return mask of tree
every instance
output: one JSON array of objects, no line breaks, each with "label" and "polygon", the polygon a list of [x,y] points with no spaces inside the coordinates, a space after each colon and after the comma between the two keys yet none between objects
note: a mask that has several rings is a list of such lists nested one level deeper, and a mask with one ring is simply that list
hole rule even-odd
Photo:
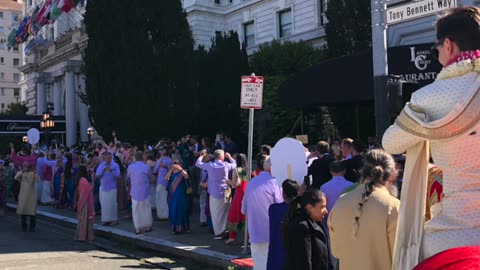
[{"label": "tree", "polygon": [[200,103],[195,106],[199,109],[198,117],[193,125],[197,127],[196,133],[210,135],[220,130],[228,134],[241,143],[246,136],[246,131],[242,130],[240,114],[240,100],[241,76],[249,74],[248,58],[245,49],[240,45],[238,34],[232,31],[228,33],[217,33],[216,37],[212,41],[212,45],[207,52],[202,46],[195,53],[197,62],[195,72],[197,76],[198,91],[195,95]]},{"label": "tree", "polygon": [[85,53],[86,95],[91,121],[101,136],[108,136],[113,129],[130,140],[139,142],[145,139],[156,140],[161,136],[177,136],[186,130],[189,125],[190,109],[193,105],[192,95],[195,84],[192,80],[193,41],[187,20],[180,1],[172,0],[163,1],[153,0],[142,1],[141,5],[134,1],[120,0],[90,1],[87,6],[85,21],[89,42]]},{"label": "tree", "polygon": [[[262,75],[265,79],[264,92],[263,109],[255,113],[255,120],[257,124],[255,131],[257,139],[257,144],[273,144],[278,140],[286,136],[295,134],[290,134],[299,116],[299,108],[292,108],[286,107],[280,104],[278,98],[278,89],[287,78],[312,66],[327,58],[325,50],[313,48],[311,45],[305,42],[286,42],[275,41],[261,45],[258,51],[251,56],[250,61],[252,71],[258,75]],[[244,127],[248,124],[245,122]]]},{"label": "tree", "polygon": [[4,113],[5,115],[14,116],[24,116],[26,115],[28,111],[28,107],[27,107],[25,102],[15,102],[7,105],[7,108],[5,112]]},{"label": "tree", "polygon": [[326,38],[328,45],[329,55],[332,57],[336,57],[350,54],[365,50],[371,47],[371,7],[370,9],[371,0],[329,0],[326,12],[328,20],[326,27]]}]

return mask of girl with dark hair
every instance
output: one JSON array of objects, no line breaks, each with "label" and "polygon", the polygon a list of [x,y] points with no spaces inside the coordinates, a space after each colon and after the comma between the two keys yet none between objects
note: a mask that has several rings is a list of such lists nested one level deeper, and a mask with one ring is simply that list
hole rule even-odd
[{"label": "girl with dark hair", "polygon": [[298,183],[294,180],[286,179],[282,184],[284,202],[280,203],[272,204],[269,208],[269,234],[270,232],[268,255],[267,266],[267,270],[278,270],[283,268],[284,261],[285,255],[284,247],[282,243],[281,230],[283,220],[288,209],[289,203],[295,199],[298,195],[299,191],[299,187]]},{"label": "girl with dark hair", "polygon": [[77,210],[77,217],[78,221],[75,236],[75,240],[80,241],[93,241],[94,237],[93,225],[94,221],[95,212],[94,205],[93,188],[92,184],[88,180],[88,172],[86,166],[81,165],[78,169],[77,178],[76,184],[77,183],[75,195],[75,199],[74,206]]},{"label": "girl with dark hair", "polygon": [[392,258],[395,241],[397,220],[400,202],[392,193],[391,189],[394,185],[396,174],[395,163],[391,155],[379,149],[369,151],[364,158],[364,165],[361,170],[362,183],[352,191],[339,198],[336,202],[328,218],[328,223],[330,234],[332,255],[339,259],[340,270],[367,269],[375,270],[392,269]]},{"label": "girl with dark hair", "polygon": [[326,197],[319,189],[309,188],[301,195],[297,197],[289,204],[288,211],[284,219],[282,229],[282,236],[286,254],[284,268],[286,270],[332,270],[328,248],[328,239],[325,232],[320,223],[328,212],[326,208]]},{"label": "girl with dark hair", "polygon": [[233,188],[235,188],[235,192],[231,207],[227,219],[227,229],[229,232],[229,239],[224,243],[231,244],[236,240],[237,232],[241,230],[245,223],[245,216],[241,212],[241,207],[244,195],[248,182],[248,176],[247,174],[249,171],[247,163],[247,158],[245,154],[240,154],[236,156],[236,161],[237,167],[233,170],[232,175],[232,180],[227,180],[226,183]]}]

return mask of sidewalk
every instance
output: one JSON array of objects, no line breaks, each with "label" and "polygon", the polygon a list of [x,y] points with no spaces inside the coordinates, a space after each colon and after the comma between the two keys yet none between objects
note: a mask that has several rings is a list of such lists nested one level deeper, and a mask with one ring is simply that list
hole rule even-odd
[{"label": "sidewalk", "polygon": [[[207,227],[200,227],[199,216],[199,211],[198,209],[190,215],[191,229],[192,233],[188,234],[174,235],[171,229],[168,221],[154,221],[152,232],[136,235],[134,232],[133,221],[130,219],[122,219],[129,213],[127,210],[119,211],[120,224],[112,227],[101,226],[100,216],[96,215],[94,228],[95,234],[113,240],[120,241],[157,251],[173,256],[190,260],[212,267],[207,269],[227,269],[228,266],[234,266],[231,260],[242,258],[250,258],[250,254],[246,256],[241,254],[243,242],[243,232],[239,234],[236,244],[231,246],[224,243],[225,240],[214,240]],[[64,226],[75,227],[77,223],[76,212],[68,209],[56,209],[51,206],[47,206],[39,205],[37,209],[37,217]],[[16,204],[8,203],[9,208],[16,208]],[[237,269],[253,269],[249,267],[238,267]]]}]

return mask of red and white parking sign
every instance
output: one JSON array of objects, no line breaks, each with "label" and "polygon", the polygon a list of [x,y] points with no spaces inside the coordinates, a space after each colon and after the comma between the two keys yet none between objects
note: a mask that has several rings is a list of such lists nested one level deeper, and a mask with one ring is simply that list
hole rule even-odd
[{"label": "red and white parking sign", "polygon": [[246,109],[261,109],[263,102],[263,88],[264,78],[261,76],[242,76],[241,99],[241,108]]}]

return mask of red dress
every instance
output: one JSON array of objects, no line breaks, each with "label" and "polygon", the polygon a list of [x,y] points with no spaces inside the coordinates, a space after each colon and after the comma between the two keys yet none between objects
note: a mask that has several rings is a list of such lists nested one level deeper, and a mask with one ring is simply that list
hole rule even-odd
[{"label": "red dress", "polygon": [[462,247],[450,249],[437,254],[429,258],[422,262],[413,269],[416,270],[467,270],[480,269],[480,246],[473,246],[471,247]]},{"label": "red dress", "polygon": [[242,228],[245,223],[245,216],[241,212],[241,208],[244,195],[248,183],[248,179],[247,179],[245,170],[242,168],[238,168],[232,173],[238,173],[238,177],[241,183],[235,190],[235,192],[231,207],[227,219],[227,230],[230,232],[238,232]]}]

